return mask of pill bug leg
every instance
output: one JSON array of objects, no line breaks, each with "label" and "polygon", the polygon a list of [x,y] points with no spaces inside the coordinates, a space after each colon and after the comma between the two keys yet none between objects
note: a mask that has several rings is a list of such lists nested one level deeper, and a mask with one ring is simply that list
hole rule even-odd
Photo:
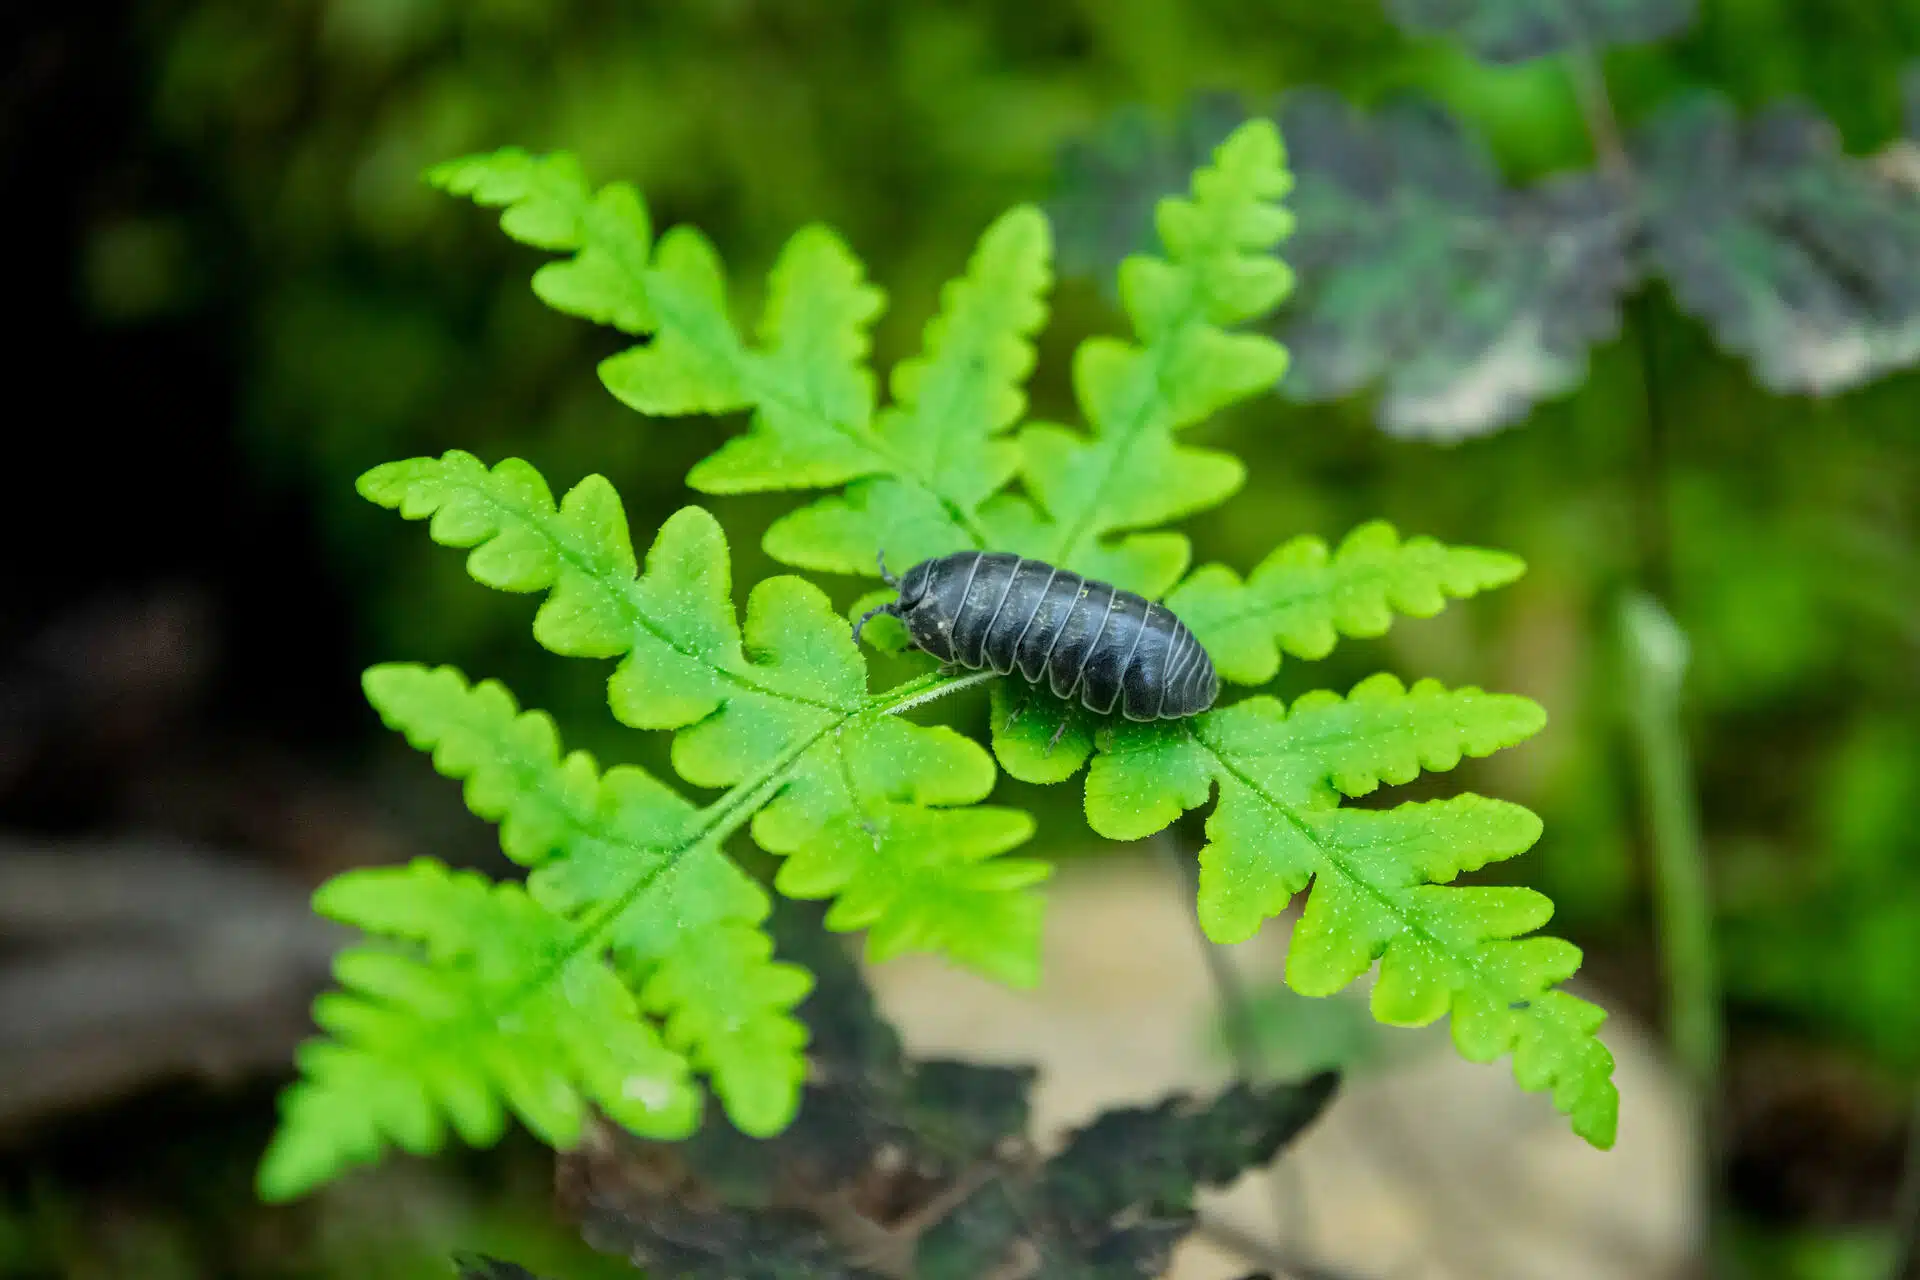
[{"label": "pill bug leg", "polygon": [[[873,618],[881,614],[888,614],[897,618],[900,614],[897,601],[883,604],[868,611],[852,627],[852,637],[856,644],[859,642],[863,628]],[[891,573],[886,566],[884,548],[877,553],[877,560],[880,576],[885,584],[898,590],[900,583],[898,576]]]},{"label": "pill bug leg", "polygon": [[1034,686],[1028,685],[1026,694],[1014,706],[1002,726],[1002,733],[1009,732],[1035,698]]}]

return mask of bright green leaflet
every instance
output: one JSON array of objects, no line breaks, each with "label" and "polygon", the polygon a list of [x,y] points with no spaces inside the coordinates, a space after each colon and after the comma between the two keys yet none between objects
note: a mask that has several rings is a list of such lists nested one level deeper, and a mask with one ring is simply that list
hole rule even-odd
[{"label": "bright green leaflet", "polygon": [[1517,580],[1525,566],[1516,556],[1474,548],[1448,547],[1426,536],[1402,540],[1386,522],[1372,522],[1354,529],[1332,553],[1321,538],[1297,537],[1269,554],[1244,582],[1226,566],[1208,565],[1194,572],[1167,597],[1167,604],[1194,632],[1225,679],[1242,684],[1263,685],[1277,673],[1281,651],[1306,659],[1321,659],[1333,650],[1338,636],[1369,637],[1385,634],[1395,614],[1426,618],[1440,613],[1449,597],[1464,598]]},{"label": "bright green leaflet", "polygon": [[[1282,652],[1320,658],[1340,635],[1379,635],[1395,613],[1421,616],[1519,575],[1516,558],[1363,526],[1331,553],[1317,538],[1286,544],[1245,579],[1218,565],[1189,574],[1185,535],[1157,527],[1225,501],[1244,481],[1237,458],[1183,443],[1178,433],[1268,389],[1286,368],[1285,352],[1267,337],[1234,329],[1262,321],[1286,296],[1292,277],[1273,252],[1292,224],[1278,202],[1291,185],[1272,123],[1252,120],[1223,141],[1186,196],[1161,201],[1155,219],[1164,256],[1132,256],[1120,268],[1120,297],[1133,339],[1088,338],[1075,354],[1074,388],[1089,429],[1016,421],[1048,270],[1045,222],[1019,208],[991,227],[927,333],[923,355],[894,371],[894,405],[876,408],[864,333],[881,303],[844,244],[817,227],[796,234],[774,268],[765,315],[750,341],[727,314],[720,259],[698,232],[676,228],[653,247],[638,194],[618,183],[594,192],[571,160],[510,151],[454,162],[435,171],[438,184],[503,209],[503,227],[519,240],[573,255],[540,268],[534,287],[562,311],[613,322],[650,340],[605,362],[601,377],[621,400],[654,415],[750,411],[749,427],[695,469],[689,482],[708,491],[839,488],[777,522],[766,541],[773,555],[809,568],[870,575],[881,548],[901,567],[927,555],[974,546],[1014,550],[1161,597],[1190,621],[1228,680],[1256,684],[1272,677]],[[1341,810],[1337,798],[1523,740],[1543,721],[1531,702],[1376,678],[1345,700],[1313,694],[1288,714],[1258,698],[1177,725],[1112,723],[995,682],[993,734],[1001,764],[1026,781],[1064,781],[1090,758],[1088,816],[1103,835],[1139,839],[1220,791],[1200,906],[1213,937],[1243,937],[1312,883],[1288,978],[1298,989],[1324,995],[1383,962],[1376,1012],[1386,1022],[1423,1022],[1451,1012],[1457,1045],[1475,1060],[1512,1052],[1522,1085],[1550,1089],[1579,1132],[1602,1147],[1612,1142],[1617,1104],[1596,1008],[1552,989],[1574,971],[1579,952],[1560,940],[1520,937],[1546,922],[1549,904],[1532,892],[1447,886],[1462,871],[1522,852],[1538,834],[1538,819],[1516,807],[1471,796],[1384,811]],[[1063,713],[1067,736],[1046,747]]]},{"label": "bright green leaflet", "polygon": [[931,949],[1014,984],[1037,978],[1042,862],[1002,855],[1030,837],[1032,820],[1019,811],[980,805],[995,777],[988,753],[951,729],[917,726],[893,714],[972,682],[928,676],[873,696],[846,626],[815,587],[790,577],[757,584],[742,626],[734,620],[726,542],[710,514],[687,507],[663,526],[640,573],[617,496],[599,476],[580,483],[558,505],[536,470],[513,458],[492,469],[459,452],[377,467],[360,484],[367,497],[431,522],[436,541],[469,548],[473,576],[504,590],[549,592],[535,619],[535,637],[557,653],[622,659],[608,683],[614,713],[633,727],[677,730],[671,756],[683,778],[727,791],[702,810],[644,771],[624,766],[601,773],[586,753],[563,754],[550,717],[521,710],[497,683],[470,684],[450,668],[374,667],[365,678],[370,701],[447,775],[464,779],[473,811],[499,823],[506,853],[533,870],[525,889],[421,864],[408,873],[355,872],[321,890],[321,910],[413,949],[373,944],[348,953],[339,972],[349,994],[324,996],[316,1013],[333,1039],[309,1044],[260,1182],[269,1197],[295,1196],[393,1142],[416,1152],[439,1147],[447,1121],[470,1143],[497,1139],[507,1106],[555,1146],[574,1141],[587,1100],[639,1133],[684,1136],[699,1114],[689,1066],[706,1073],[737,1127],[770,1135],[792,1120],[804,1071],[804,1033],[788,1012],[811,987],[804,970],[771,960],[765,892],[724,857],[723,841],[748,823],[761,846],[786,857],[775,885],[795,897],[834,897],[830,927],[866,930],[873,958]]},{"label": "bright green leaflet", "polygon": [[535,901],[605,941],[639,995],[641,1008],[664,1018],[667,1042],[708,1073],[734,1121],[747,1132],[775,1133],[793,1112],[800,1082],[803,1030],[787,1013],[812,986],[803,969],[770,962],[772,944],[759,927],[771,908],[764,890],[725,857],[714,838],[721,826],[644,770],[622,765],[602,774],[585,751],[562,755],[556,727],[542,711],[520,713],[510,692],[492,680],[472,687],[454,669],[395,665],[370,669],[364,680],[371,703],[419,749],[431,751],[440,773],[465,780],[469,808],[500,825],[502,847],[515,861],[534,869],[527,885]]},{"label": "bright green leaflet", "polygon": [[1551,988],[1575,972],[1580,951],[1558,938],[1520,938],[1548,921],[1552,903],[1531,889],[1447,886],[1458,874],[1522,853],[1539,837],[1540,821],[1520,806],[1472,795],[1381,810],[1342,809],[1340,796],[1355,796],[1521,742],[1545,724],[1541,709],[1528,699],[1419,682],[1410,691],[1388,674],[1362,681],[1345,700],[1324,692],[1302,696],[1289,711],[1264,695],[1178,723],[1110,725],[1087,779],[1087,814],[1094,829],[1115,839],[1140,839],[1219,792],[1201,857],[1200,914],[1210,938],[1242,941],[1312,884],[1288,957],[1287,982],[1304,995],[1332,995],[1382,961],[1371,1004],[1378,1020],[1420,1026],[1451,1012],[1455,1044],[1468,1059],[1485,1062],[1514,1051],[1516,1076],[1527,1089],[1549,1088],[1578,1133],[1599,1147],[1611,1146],[1618,1117],[1610,1054],[1593,1035],[1605,1015],[1597,1007]]},{"label": "bright green leaflet", "polygon": [[[1245,469],[1230,454],[1178,444],[1174,433],[1266,388],[1285,371],[1285,353],[1268,338],[1226,331],[1271,309],[1286,293],[1292,277],[1271,251],[1291,225],[1276,201],[1289,187],[1277,135],[1264,125],[1238,132],[1196,178],[1193,198],[1164,201],[1158,219],[1168,258],[1134,257],[1123,266],[1123,292],[1139,343],[1093,338],[1076,353],[1073,381],[1092,436],[1049,424],[1026,425],[1011,442],[1004,435],[1025,410],[1019,386],[1034,362],[1030,337],[1046,317],[1041,297],[1050,282],[1051,233],[1037,208],[1016,207],[986,231],[963,277],[949,284],[920,356],[901,363],[890,380],[896,403],[876,413],[865,330],[882,305],[846,246],[817,226],[795,234],[774,266],[757,344],[743,337],[725,310],[725,280],[718,255],[696,230],[676,227],[652,247],[645,211],[634,189],[618,182],[593,193],[572,158],[509,150],[439,166],[431,180],[486,205],[504,205],[502,228],[525,243],[576,253],[536,272],[535,291],[558,309],[653,337],[602,364],[601,377],[613,394],[642,412],[671,415],[752,409],[750,428],[693,469],[688,483],[709,493],[848,486],[778,521],[766,538],[769,553],[801,567],[874,576],[880,548],[900,566],[967,547],[1010,548],[1157,596],[1178,579],[1190,556],[1183,534],[1137,531],[1219,504],[1242,484]],[[1017,473],[1032,498],[1004,492]]]},{"label": "bright green leaflet", "polygon": [[259,1188],[267,1199],[288,1200],[333,1177],[351,1164],[376,1160],[390,1143],[420,1154],[439,1150],[449,1125],[469,1144],[485,1147],[500,1138],[509,1109],[545,1141],[560,1147],[577,1141],[590,1102],[638,1133],[664,1138],[683,1136],[697,1124],[700,1100],[684,1059],[665,1046],[630,992],[597,956],[576,945],[575,931],[514,884],[499,884],[422,859],[408,867],[349,872],[321,887],[314,904],[321,913],[410,947],[371,942],[344,951],[334,964],[342,989],[316,1001],[315,1020],[331,1038],[308,1041],[297,1054],[301,1077],[282,1097],[282,1121],[259,1171]]},{"label": "bright green leaflet", "polygon": [[869,951],[877,960],[914,949],[936,950],[1005,980],[1030,985],[1038,976],[1039,899],[1025,890],[1047,874],[1045,863],[998,857],[1028,839],[1032,821],[1020,811],[974,805],[990,792],[995,774],[985,750],[951,729],[916,725],[890,714],[955,688],[957,681],[929,676],[882,694],[867,693],[864,664],[843,621],[814,586],[791,576],[764,580],[749,594],[744,627],[734,621],[726,543],[717,521],[699,507],[684,508],[664,524],[639,574],[617,495],[602,477],[587,477],[556,506],[539,474],[513,458],[491,469],[454,450],[444,457],[387,464],[363,477],[362,493],[415,519],[431,516],[434,540],[473,549],[467,564],[475,579],[504,590],[550,592],[534,618],[534,637],[557,654],[622,659],[608,681],[614,716],[634,728],[673,730],[673,767],[691,784],[734,789],[711,808],[734,805],[762,848],[785,857],[775,887],[796,898],[835,897],[831,927],[869,930]]}]

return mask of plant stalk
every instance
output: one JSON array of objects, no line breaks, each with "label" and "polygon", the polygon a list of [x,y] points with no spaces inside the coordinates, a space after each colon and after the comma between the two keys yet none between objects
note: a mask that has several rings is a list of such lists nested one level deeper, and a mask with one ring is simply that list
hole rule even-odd
[{"label": "plant stalk", "polygon": [[[1242,976],[1225,949],[1207,937],[1197,911],[1198,864],[1168,832],[1157,839],[1161,853],[1178,877],[1196,937],[1213,986],[1227,1042],[1239,1078],[1251,1087],[1270,1080],[1272,1074],[1262,1049],[1252,1003]],[[1277,1232],[1283,1241],[1292,1236],[1298,1228],[1301,1190],[1283,1159],[1267,1171]]]},{"label": "plant stalk", "polygon": [[1688,657],[1686,637],[1663,607],[1650,595],[1632,591],[1621,601],[1619,622],[1630,691],[1630,720],[1652,847],[1655,922],[1666,981],[1669,1036],[1675,1058],[1700,1125],[1701,1146],[1696,1189],[1708,1218],[1709,1258],[1717,1260],[1717,1171],[1720,1163],[1718,1088],[1723,1056],[1720,995],[1712,937],[1712,905],[1691,767],[1680,717],[1680,696]]},{"label": "plant stalk", "polygon": [[1575,97],[1598,162],[1610,179],[1625,186],[1633,181],[1632,166],[1601,67],[1592,49],[1577,44],[1564,55],[1572,83]]}]

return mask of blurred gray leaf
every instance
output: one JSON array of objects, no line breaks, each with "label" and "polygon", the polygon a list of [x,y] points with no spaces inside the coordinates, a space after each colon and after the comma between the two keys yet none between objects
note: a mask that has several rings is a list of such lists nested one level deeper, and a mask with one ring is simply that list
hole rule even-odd
[{"label": "blurred gray leaf", "polygon": [[1589,347],[1619,331],[1621,297],[1636,282],[1628,251],[1634,224],[1623,199],[1597,174],[1561,177],[1524,192],[1507,189],[1485,145],[1438,105],[1412,97],[1389,103],[1368,119],[1329,92],[1307,91],[1287,97],[1277,115],[1298,182],[1290,202],[1299,224],[1283,253],[1300,278],[1277,332],[1294,357],[1280,394],[1305,404],[1337,399],[1379,382],[1377,421],[1392,435],[1452,440],[1483,434],[1522,419],[1538,401],[1569,391],[1585,379]]},{"label": "blurred gray leaf", "polygon": [[1213,149],[1249,115],[1236,94],[1203,93],[1194,95],[1183,111],[1170,122],[1140,106],[1123,107],[1088,136],[1063,147],[1056,173],[1054,196],[1047,209],[1056,231],[1058,269],[1064,274],[1097,279],[1110,293],[1117,264],[1128,254],[1152,250],[1157,244],[1153,214],[1160,198],[1186,191],[1193,171],[1210,159]]},{"label": "blurred gray leaf", "polygon": [[1574,48],[1657,41],[1686,29],[1694,20],[1696,0],[1386,0],[1392,20],[1413,34],[1449,36],[1466,46],[1475,57],[1491,63],[1515,63]]},{"label": "blurred gray leaf", "polygon": [[1327,1072],[1298,1084],[1259,1087],[1237,1084],[1212,1100],[1176,1094],[1152,1106],[1109,1109],[1070,1137],[1064,1148],[1036,1173],[1008,1170],[984,1182],[922,1237],[915,1258],[915,1274],[930,1280],[957,1280],[989,1273],[1023,1251],[1036,1260],[1035,1274],[1067,1280],[1143,1280],[1164,1274],[1175,1246],[1193,1228],[1197,1191],[1230,1183],[1249,1170],[1270,1163],[1328,1105],[1338,1078]]},{"label": "blurred gray leaf", "polygon": [[647,1142],[602,1124],[559,1161],[560,1199],[591,1246],[661,1274],[700,1280],[876,1280],[880,1277],[959,1280],[1032,1274],[1062,1280],[1140,1280],[1162,1274],[1174,1247],[1194,1226],[1193,1194],[1271,1160],[1326,1105],[1335,1084],[1331,1073],[1297,1084],[1234,1088],[1210,1101],[1178,1095],[1151,1107],[1109,1110],[1070,1138],[1061,1154],[1043,1163],[1028,1136],[1029,1099],[1037,1074],[1028,1068],[905,1058],[840,939],[825,933],[819,905],[781,901],[770,922],[780,954],[810,967],[818,984],[797,1012],[810,1028],[809,1076],[797,1122],[771,1140],[748,1139],[715,1114],[685,1143]]},{"label": "blurred gray leaf", "polygon": [[1844,155],[1832,124],[1801,105],[1781,103],[1743,124],[1730,103],[1715,94],[1684,97],[1661,112],[1636,141],[1651,261],[1668,280],[1678,304],[1708,326],[1722,346],[1748,360],[1759,383],[1777,393],[1830,394],[1845,390],[1920,358],[1920,200],[1911,143],[1898,144],[1877,163]]},{"label": "blurred gray leaf", "polygon": [[[1441,107],[1406,97],[1367,118],[1330,93],[1308,90],[1287,96],[1276,113],[1297,185],[1288,202],[1298,221],[1282,252],[1298,279],[1273,331],[1293,356],[1279,394],[1300,403],[1329,402],[1377,385],[1376,421],[1391,434],[1445,441],[1482,435],[1519,421],[1540,401],[1570,391],[1586,377],[1589,348],[1619,331],[1621,297],[1638,282],[1629,251],[1636,225],[1629,204],[1598,175],[1571,175],[1520,192],[1507,188],[1485,146]],[[1152,244],[1152,206],[1159,197],[1184,189],[1192,165],[1246,113],[1222,98],[1208,96],[1172,126],[1155,130],[1141,113],[1129,113],[1064,156],[1054,205],[1063,271],[1096,272],[1109,287],[1120,258]]]}]

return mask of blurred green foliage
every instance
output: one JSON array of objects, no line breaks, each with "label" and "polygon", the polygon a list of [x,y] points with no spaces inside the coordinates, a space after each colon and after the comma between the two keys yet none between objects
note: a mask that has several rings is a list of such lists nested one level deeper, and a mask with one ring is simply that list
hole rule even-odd
[{"label": "blurred green foliage", "polygon": [[457,1250],[474,1249],[509,1254],[568,1280],[634,1280],[631,1266],[595,1253],[543,1203],[550,1176],[551,1155],[528,1139],[497,1155],[488,1176],[420,1164],[383,1170],[358,1185],[310,1202],[297,1213],[263,1209],[247,1193],[243,1178],[230,1182],[218,1162],[228,1156],[232,1170],[244,1171],[254,1152],[227,1151],[227,1133],[217,1133],[199,1161],[162,1161],[174,1177],[160,1197],[129,1192],[93,1196],[49,1180],[0,1201],[0,1278],[7,1280],[123,1280],[193,1280],[240,1275],[266,1280],[446,1280],[452,1273],[448,1257]]},{"label": "blurred green foliage", "polygon": [[[1567,68],[1555,59],[1490,68],[1448,42],[1402,36],[1378,4],[1284,0],[1028,5],[999,0],[798,6],[762,0],[689,0],[669,6],[523,0],[163,0],[146,12],[154,127],[198,179],[195,196],[123,212],[96,228],[82,281],[102,318],[126,321],[198,308],[230,316],[247,353],[243,423],[260,476],[309,500],[360,603],[368,655],[457,659],[564,713],[599,701],[598,673],[534,657],[515,616],[461,585],[459,565],[359,507],[349,481],[372,462],[454,446],[527,457],[563,484],[592,469],[608,473],[647,528],[678,504],[707,430],[644,419],[616,405],[590,373],[609,340],[540,306],[523,284],[532,257],[433,195],[416,176],[431,160],[504,143],[579,151],[591,172],[636,180],[664,225],[695,220],[730,251],[737,291],[752,292],[784,236],[813,219],[840,227],[893,297],[875,335],[880,364],[910,352],[935,294],[995,211],[1048,193],[1059,148],[1124,107],[1169,115],[1197,89],[1261,96],[1315,82],[1369,107],[1393,90],[1423,90],[1472,123],[1511,182],[1593,164]],[[1313,678],[1339,688],[1382,666],[1520,691],[1548,706],[1553,727],[1531,748],[1473,773],[1546,816],[1536,873],[1571,929],[1616,943],[1629,973],[1644,950],[1644,881],[1631,775],[1618,755],[1620,704],[1605,622],[1618,587],[1651,572],[1694,645],[1688,708],[1734,992],[1744,1011],[1783,1017],[1909,1066],[1920,1053],[1920,925],[1901,914],[1920,892],[1913,707],[1920,703],[1920,469],[1913,374],[1897,374],[1831,401],[1771,396],[1657,290],[1628,312],[1623,335],[1593,349],[1586,382],[1514,431],[1444,449],[1382,438],[1366,405],[1256,403],[1209,429],[1248,460],[1258,495],[1193,522],[1197,558],[1250,563],[1284,530],[1335,534],[1377,514],[1451,542],[1514,548],[1531,573],[1501,599],[1349,646]],[[1667,43],[1610,49],[1604,67],[1622,117],[1638,121],[1683,89],[1717,90],[1746,112],[1796,93],[1835,123],[1850,154],[1875,153],[1902,134],[1900,71],[1920,53],[1917,0],[1702,0],[1695,25]],[[1066,345],[1110,319],[1096,289],[1064,285],[1039,368],[1063,371]],[[755,536],[779,505],[746,497],[716,504],[741,548],[740,582],[766,575]],[[1078,828],[1035,791],[1003,786],[1042,819],[1041,840]],[[1036,414],[1065,412],[1068,389],[1057,373],[1033,387]],[[612,760],[624,749],[576,716],[568,731]],[[1644,390],[1656,385],[1662,429],[1649,430]]]}]

